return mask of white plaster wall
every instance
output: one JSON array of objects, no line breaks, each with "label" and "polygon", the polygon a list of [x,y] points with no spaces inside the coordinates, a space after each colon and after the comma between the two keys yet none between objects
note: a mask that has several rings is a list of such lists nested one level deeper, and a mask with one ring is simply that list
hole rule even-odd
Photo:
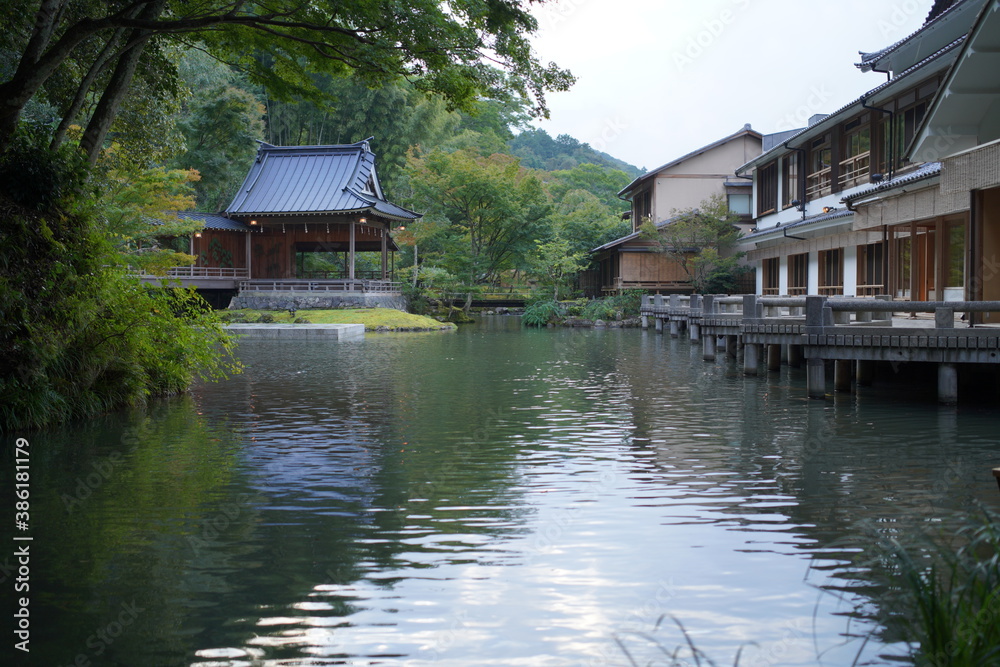
[{"label": "white plaster wall", "polygon": [[844,296],[857,296],[857,245],[849,245],[844,248],[844,276],[843,278]]},{"label": "white plaster wall", "polygon": [[781,256],[779,259],[779,295],[788,295],[788,256]]},{"label": "white plaster wall", "polygon": [[818,283],[819,273],[819,268],[818,253],[815,251],[810,251],[808,259],[808,288],[807,293],[811,295],[817,295],[819,287]]}]

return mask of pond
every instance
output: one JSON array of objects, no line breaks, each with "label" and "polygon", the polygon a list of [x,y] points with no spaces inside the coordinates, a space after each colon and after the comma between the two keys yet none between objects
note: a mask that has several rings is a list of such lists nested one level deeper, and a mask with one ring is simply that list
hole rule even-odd
[{"label": "pond", "polygon": [[[453,333],[372,335],[351,343],[257,341],[240,345],[245,374],[141,410],[31,437],[31,661],[38,665],[588,665],[667,664],[665,653],[685,643],[679,622],[695,645],[719,665],[731,665],[741,645],[744,665],[811,665],[888,664],[906,648],[882,634],[874,618],[889,610],[859,561],[880,538],[918,532],[952,532],[977,503],[997,509],[1000,497],[989,469],[996,465],[999,412],[986,406],[938,407],[932,397],[875,390],[818,401],[806,399],[804,371],[786,368],[766,378],[745,378],[734,361],[703,362],[700,346],[641,330],[521,330],[515,318],[495,317]],[[3,488],[11,488],[11,470],[3,470]]]}]

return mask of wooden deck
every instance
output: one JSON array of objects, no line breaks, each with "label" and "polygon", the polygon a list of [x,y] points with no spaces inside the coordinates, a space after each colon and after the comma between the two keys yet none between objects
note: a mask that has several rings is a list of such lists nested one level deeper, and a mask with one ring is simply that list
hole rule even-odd
[{"label": "wooden deck", "polygon": [[659,332],[668,325],[672,337],[687,331],[691,341],[703,341],[703,359],[714,360],[720,339],[725,341],[727,354],[735,357],[739,348],[743,350],[744,374],[757,375],[762,358],[766,358],[768,370],[778,370],[783,359],[794,366],[806,362],[810,397],[823,398],[826,394],[825,362],[835,363],[834,386],[837,391],[850,390],[852,379],[861,384],[870,383],[875,362],[920,362],[938,364],[938,395],[941,403],[956,403],[958,396],[958,368],[968,364],[1000,364],[1000,327],[993,325],[969,325],[956,318],[958,313],[965,313],[968,321],[974,323],[977,313],[1000,311],[1000,301],[924,302],[891,301],[886,298],[808,296],[804,297],[759,297],[751,294],[733,297],[675,295],[668,298],[645,296],[641,311],[645,327],[652,318]]}]

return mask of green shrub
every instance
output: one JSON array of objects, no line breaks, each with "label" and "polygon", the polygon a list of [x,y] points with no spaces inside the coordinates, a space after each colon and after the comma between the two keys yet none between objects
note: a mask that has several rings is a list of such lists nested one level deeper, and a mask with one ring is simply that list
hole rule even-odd
[{"label": "green shrub", "polygon": [[624,290],[618,294],[589,301],[583,308],[580,315],[583,319],[598,320],[616,320],[620,314],[622,319],[638,317],[640,313],[641,299],[645,292],[641,290]]},{"label": "green shrub", "polygon": [[522,326],[531,327],[544,327],[551,323],[556,323],[566,315],[562,306],[559,302],[552,300],[540,300],[529,303],[526,307],[521,319]]}]

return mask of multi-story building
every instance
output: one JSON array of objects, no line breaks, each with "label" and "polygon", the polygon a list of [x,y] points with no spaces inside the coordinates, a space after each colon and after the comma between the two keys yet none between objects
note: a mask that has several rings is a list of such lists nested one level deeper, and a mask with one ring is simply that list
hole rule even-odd
[{"label": "multi-story building", "polygon": [[632,233],[594,249],[599,265],[599,289],[606,293],[632,288],[642,288],[655,293],[688,293],[692,291],[691,281],[678,264],[656,251],[656,243],[642,236],[640,229],[645,222],[652,222],[658,226],[670,223],[680,212],[693,210],[712,195],[725,196],[732,211],[742,216],[748,229],[752,224],[751,183],[748,179],[737,179],[733,175],[737,166],[760,154],[765,138],[748,124],[736,132],[669,162],[637,178],[619,193],[619,197],[631,203]]},{"label": "multi-story building", "polygon": [[[860,70],[885,74],[888,80],[829,115],[813,117],[807,127],[738,168],[736,174],[753,178],[754,231],[741,241],[756,269],[758,294],[886,295],[910,300],[934,300],[974,298],[1000,291],[1000,281],[975,283],[974,277],[983,260],[983,242],[988,239],[1000,251],[1000,233],[982,232],[984,218],[977,223],[969,190],[976,183],[952,185],[948,175],[951,152],[977,148],[1000,124],[1000,108],[996,104],[996,76],[989,70],[991,58],[999,64],[996,53],[978,55],[978,64],[970,64],[975,41],[996,41],[996,3],[985,0],[936,0],[923,26],[912,35],[878,52],[861,54]],[[978,129],[947,129],[950,123],[964,123],[975,98]],[[988,93],[992,90],[992,106],[975,96]],[[953,99],[956,91],[968,94],[965,103]],[[993,194],[983,194],[979,200],[996,204]],[[993,171],[1000,168],[994,153]]]}]

